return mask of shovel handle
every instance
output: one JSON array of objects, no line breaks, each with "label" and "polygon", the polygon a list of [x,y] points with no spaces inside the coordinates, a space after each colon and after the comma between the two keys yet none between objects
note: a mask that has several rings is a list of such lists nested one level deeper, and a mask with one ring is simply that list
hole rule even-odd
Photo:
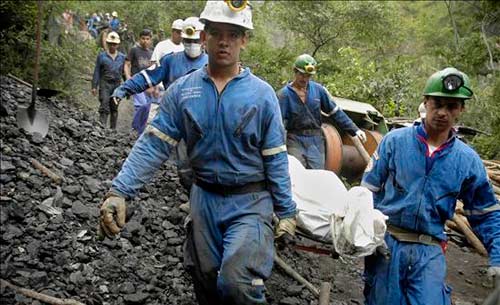
[{"label": "shovel handle", "polygon": [[370,160],[370,156],[357,136],[352,136],[354,137],[351,137],[353,143],[355,147],[361,155],[361,156],[366,163],[367,164],[368,164]]},{"label": "shovel handle", "polygon": [[42,8],[42,0],[37,0],[37,13],[36,30],[36,34],[35,57],[35,61],[33,78],[32,95],[31,106],[34,106],[36,99],[37,94],[36,90],[38,86],[39,74],[40,59],[41,49],[41,30]]}]

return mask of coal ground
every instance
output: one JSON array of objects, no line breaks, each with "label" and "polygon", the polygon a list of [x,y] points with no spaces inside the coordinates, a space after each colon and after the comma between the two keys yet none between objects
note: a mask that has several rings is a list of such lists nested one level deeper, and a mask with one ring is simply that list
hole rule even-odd
[{"label": "coal ground", "polygon": [[[183,223],[187,213],[178,207],[188,201],[188,196],[179,183],[173,163],[168,161],[152,180],[129,205],[132,214],[120,237],[116,239],[96,240],[96,229],[100,202],[136,139],[126,127],[114,132],[104,128],[95,119],[95,113],[81,111],[71,99],[40,98],[36,106],[50,117],[50,132],[45,139],[36,134],[28,135],[17,127],[15,116],[18,103],[25,104],[30,100],[31,90],[9,78],[1,76],[1,105],[7,110],[0,118],[1,149],[0,198],[0,277],[18,286],[60,298],[70,298],[89,304],[196,304],[190,279],[182,267],[182,245],[185,235]],[[328,256],[289,249],[279,253],[290,266],[317,287],[324,281],[332,284],[331,304],[363,304],[362,291],[362,259],[334,259]],[[486,275],[487,260],[462,245],[451,243],[447,254],[449,283],[454,289],[453,297],[455,304],[467,305],[479,304],[492,289]],[[318,304],[317,298],[306,288],[285,274],[279,267],[275,266],[272,277],[266,283],[269,304]],[[2,286],[0,304],[43,304]],[[35,159],[64,179],[57,184],[32,166],[31,159]],[[308,240],[299,240],[299,243],[318,244]]]}]

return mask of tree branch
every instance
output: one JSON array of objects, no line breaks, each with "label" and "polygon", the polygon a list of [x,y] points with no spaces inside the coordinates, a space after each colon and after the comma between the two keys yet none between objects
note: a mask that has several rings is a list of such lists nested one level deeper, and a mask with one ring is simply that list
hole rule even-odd
[{"label": "tree branch", "polygon": [[0,279],[2,286],[6,286],[23,295],[27,297],[41,301],[48,304],[57,305],[86,305],[82,303],[72,299],[61,299],[47,295],[39,293],[29,289],[22,288],[12,284],[6,280]]}]

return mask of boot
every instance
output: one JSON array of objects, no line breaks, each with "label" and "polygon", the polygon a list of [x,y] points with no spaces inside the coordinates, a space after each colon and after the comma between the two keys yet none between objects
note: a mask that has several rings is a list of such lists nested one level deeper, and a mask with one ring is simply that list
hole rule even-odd
[{"label": "boot", "polygon": [[112,129],[116,129],[117,124],[118,112],[111,112],[110,115],[110,128]]},{"label": "boot", "polygon": [[103,127],[106,128],[107,124],[108,116],[108,114],[104,113],[100,113],[99,120]]}]

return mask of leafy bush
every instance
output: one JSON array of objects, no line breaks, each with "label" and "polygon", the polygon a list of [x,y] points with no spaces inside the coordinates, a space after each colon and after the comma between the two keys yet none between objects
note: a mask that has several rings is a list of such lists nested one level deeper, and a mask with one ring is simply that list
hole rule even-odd
[{"label": "leafy bush", "polygon": [[[273,1],[252,2],[255,29],[250,43],[242,56],[243,64],[249,66],[255,74],[269,82],[275,89],[279,89],[293,76],[292,65],[296,56],[303,53],[314,54],[320,65],[316,79],[327,87],[332,94],[372,104],[387,116],[397,115],[415,117],[417,108],[422,99],[421,92],[429,74],[448,66],[455,66],[468,74],[472,81],[475,98],[467,103],[467,111],[462,118],[462,123],[489,133],[475,139],[471,144],[486,158],[499,158],[500,136],[500,99],[498,74],[500,67],[500,51],[498,47],[500,2],[490,1],[400,2]],[[72,35],[63,35],[58,39],[53,38],[57,19],[65,9],[72,9],[82,18],[88,13],[117,11],[122,23],[127,23],[132,32],[137,33],[144,28],[150,28],[155,32],[162,28],[168,35],[171,23],[174,19],[200,15],[204,5],[204,1],[43,1],[44,7],[43,21],[44,25],[40,75],[40,86],[61,90],[74,100],[90,108],[97,106],[96,99],[89,95],[91,77],[98,48],[94,42],[81,43]],[[36,1],[1,1],[0,6],[2,25],[0,32],[2,58],[0,74],[12,73],[30,82],[33,74]]]}]

